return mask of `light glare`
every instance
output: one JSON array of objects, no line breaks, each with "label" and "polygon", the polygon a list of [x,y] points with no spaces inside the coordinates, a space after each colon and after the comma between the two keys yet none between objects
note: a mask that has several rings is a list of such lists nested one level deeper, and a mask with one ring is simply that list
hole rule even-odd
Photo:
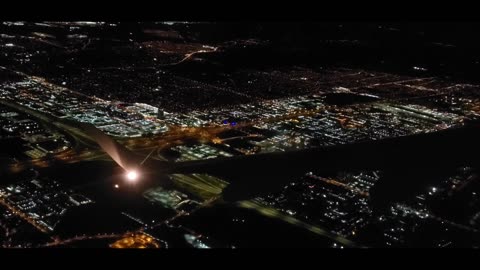
[{"label": "light glare", "polygon": [[131,171],[127,173],[127,178],[129,181],[133,181],[137,180],[138,176],[138,173],[135,171]]}]

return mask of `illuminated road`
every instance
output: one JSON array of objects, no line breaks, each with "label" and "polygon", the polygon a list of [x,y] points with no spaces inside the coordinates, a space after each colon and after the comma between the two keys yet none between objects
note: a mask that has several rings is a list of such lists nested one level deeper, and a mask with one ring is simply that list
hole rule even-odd
[{"label": "illuminated road", "polygon": [[13,206],[9,204],[1,197],[0,198],[0,204],[4,206],[9,209],[12,213],[19,217],[23,220],[29,223],[35,227],[35,228],[44,233],[49,233],[50,231],[44,226],[38,223],[33,219],[26,214],[17,209]]},{"label": "illuminated road", "polygon": [[321,177],[317,176],[308,176],[314,179],[322,181],[328,184],[334,185],[348,190],[352,192],[361,196],[368,197],[370,193],[366,192],[365,192],[357,188],[352,187],[346,184],[334,179],[330,178]]},{"label": "illuminated road", "polygon": [[62,130],[67,132],[78,141],[85,145],[93,148],[96,147],[96,142],[83,131],[80,129],[66,124],[60,119],[56,119],[56,118],[26,107],[21,105],[3,100],[0,99],[0,104],[10,107],[16,110],[29,115],[43,122],[48,126],[52,125],[58,129]]},{"label": "illuminated road", "polygon": [[125,233],[117,234],[107,234],[87,235],[77,236],[72,238],[64,239],[55,238],[53,242],[48,243],[40,247],[52,247],[62,245],[70,244],[74,242],[86,240],[104,239],[119,238],[120,238],[127,234],[129,234],[132,232],[123,232]]},{"label": "illuminated road", "polygon": [[214,47],[208,50],[204,49],[203,49],[189,53],[185,54],[184,58],[183,58],[177,62],[169,64],[165,64],[164,66],[178,65],[193,58],[196,54],[206,53],[215,52],[218,50],[218,47]]},{"label": "illuminated road", "polygon": [[252,209],[265,216],[278,219],[298,227],[300,227],[314,233],[330,239],[346,247],[360,247],[353,242],[349,240],[335,234],[329,232],[321,227],[312,225],[299,220],[291,216],[286,215],[272,208],[263,205],[254,201],[253,199],[249,201],[243,201],[236,203],[241,207],[249,209]]}]

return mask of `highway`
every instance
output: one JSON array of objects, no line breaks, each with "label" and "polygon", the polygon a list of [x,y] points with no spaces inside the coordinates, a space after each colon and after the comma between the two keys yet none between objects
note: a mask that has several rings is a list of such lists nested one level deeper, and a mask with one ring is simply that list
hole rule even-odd
[{"label": "highway", "polygon": [[52,242],[47,243],[40,247],[51,247],[63,245],[70,244],[74,242],[86,240],[101,239],[116,239],[124,236],[125,235],[132,233],[130,232],[123,232],[125,233],[117,234],[104,234],[90,235],[86,235],[76,236],[72,238],[64,239],[54,238],[54,241]]},{"label": "highway", "polygon": [[238,206],[249,209],[252,209],[261,214],[265,216],[281,220],[285,222],[295,226],[300,227],[318,235],[328,238],[346,247],[360,247],[353,242],[345,238],[335,234],[331,233],[325,229],[321,228],[322,227],[312,225],[299,220],[291,216],[286,215],[272,208],[259,203],[254,200],[247,201],[241,201],[237,203]]}]

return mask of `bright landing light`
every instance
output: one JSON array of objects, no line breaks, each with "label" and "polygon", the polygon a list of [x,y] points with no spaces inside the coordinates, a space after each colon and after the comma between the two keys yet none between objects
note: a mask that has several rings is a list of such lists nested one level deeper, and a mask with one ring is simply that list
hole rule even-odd
[{"label": "bright landing light", "polygon": [[138,176],[138,173],[135,171],[131,171],[129,172],[128,172],[126,176],[128,177],[126,178],[130,181],[134,181],[137,180]]}]

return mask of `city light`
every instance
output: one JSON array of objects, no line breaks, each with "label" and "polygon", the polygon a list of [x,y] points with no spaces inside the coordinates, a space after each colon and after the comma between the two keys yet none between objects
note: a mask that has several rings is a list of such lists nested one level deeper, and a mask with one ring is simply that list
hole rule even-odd
[{"label": "city light", "polygon": [[[480,66],[480,53],[467,49],[459,61],[455,56],[469,44],[451,39],[460,35],[469,42],[480,26],[433,24],[323,24],[236,24],[233,33],[231,25],[218,22],[134,22],[126,24],[95,22],[56,22],[0,22],[0,43],[2,63],[0,67],[0,162],[2,172],[14,181],[0,181],[0,248],[84,247],[105,248],[193,248],[260,246],[338,248],[480,247],[480,186],[476,185],[478,170],[475,157],[480,137],[480,88],[474,65]],[[289,56],[299,52],[312,57],[297,57],[290,66],[280,57],[257,59],[265,48]],[[99,46],[113,38],[109,45],[108,67],[95,63],[105,55]],[[315,52],[329,50],[328,59],[343,60],[341,65],[326,65],[322,54]],[[421,58],[425,48],[436,48],[434,61]],[[209,70],[204,68],[226,61],[233,68]],[[405,44],[416,53],[401,54]],[[405,36],[414,36],[399,45],[395,41]],[[433,41],[428,37],[449,29]],[[262,29],[243,37],[252,27]],[[399,52],[393,58],[388,56],[391,51]],[[53,40],[60,31],[64,37]],[[43,46],[31,46],[39,40]],[[53,56],[56,65],[48,65]],[[301,240],[310,235],[308,243]]]}]

